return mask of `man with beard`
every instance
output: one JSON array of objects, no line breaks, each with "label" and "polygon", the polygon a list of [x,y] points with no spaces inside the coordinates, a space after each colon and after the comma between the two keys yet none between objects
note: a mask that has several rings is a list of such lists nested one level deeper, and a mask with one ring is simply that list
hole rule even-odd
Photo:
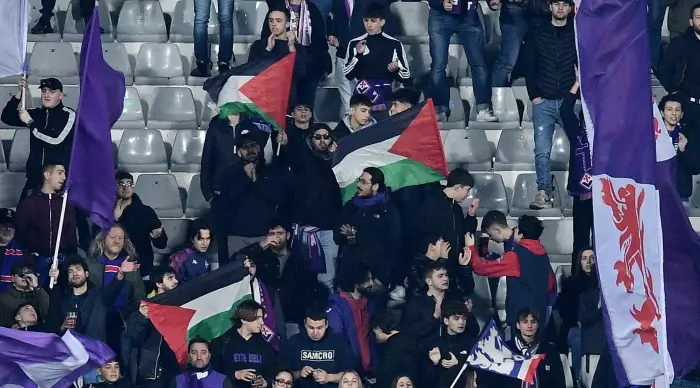
[{"label": "man with beard", "polygon": [[357,370],[363,377],[372,376],[372,373],[377,371],[379,359],[378,358],[376,337],[370,327],[370,322],[375,312],[374,303],[365,296],[372,288],[374,281],[370,267],[362,263],[355,265],[343,267],[343,271],[339,273],[337,285],[339,291],[335,292],[330,299],[330,307],[328,311],[328,323],[334,333],[342,334],[350,347],[355,365],[359,366]]},{"label": "man with beard", "polygon": [[0,326],[5,327],[11,327],[15,322],[15,315],[13,314],[19,306],[26,302],[31,303],[33,307],[43,315],[47,313],[49,306],[49,296],[46,291],[40,287],[37,275],[35,274],[33,260],[27,258],[19,261],[13,265],[12,271],[12,281],[11,285],[4,293],[0,294]]},{"label": "man with beard", "polygon": [[679,97],[684,109],[684,116],[683,123],[696,131],[700,129],[700,2],[690,7],[689,18],[689,26],[683,34],[673,39],[665,51],[656,73],[660,82],[669,93],[676,93]]},{"label": "man with beard", "polygon": [[[129,359],[129,366],[131,378],[140,388],[164,388],[180,371],[179,365],[175,355],[161,335],[155,328],[148,317],[149,311],[147,304],[142,301],[139,306],[139,311],[132,313],[127,322],[127,334],[132,342],[132,346]],[[155,289],[148,295],[148,299],[172,290],[178,286],[175,270],[171,267],[159,266],[152,270],[150,277]]]},{"label": "man with beard", "polygon": [[14,239],[16,229],[15,218],[15,211],[8,208],[2,208],[0,211],[0,292],[5,291],[10,285],[12,281],[12,277],[11,270],[13,266],[17,261],[21,260],[23,255],[21,247]]},{"label": "man with beard", "polygon": [[121,226],[132,242],[140,263],[143,267],[141,273],[145,275],[145,281],[153,266],[153,247],[160,249],[166,248],[168,239],[161,222],[152,208],[144,204],[134,192],[134,178],[129,172],[120,171],[116,173],[117,191],[117,201],[114,212],[114,218]]},{"label": "man with beard", "polygon": [[341,259],[343,268],[362,262],[368,264],[379,284],[388,287],[391,283],[392,278],[391,274],[401,249],[401,227],[399,214],[389,198],[390,190],[386,187],[384,173],[376,167],[369,167],[364,169],[362,174],[359,178],[356,195],[343,207],[340,217],[340,227],[335,231],[334,238],[336,242],[341,248]]},{"label": "man with beard", "polygon": [[[60,192],[66,179],[66,169],[63,163],[59,161],[48,161],[43,168],[43,182],[40,191],[22,200],[17,207],[16,227],[15,238],[25,254],[33,254],[36,258],[35,265],[40,284],[45,287],[49,286],[48,274],[57,241],[63,198]],[[68,202],[65,211],[58,258],[60,264],[66,254],[76,253],[77,249],[76,220],[76,212],[74,207]]]},{"label": "man with beard", "polygon": [[[61,336],[68,329],[73,329],[79,333],[106,343],[107,335],[107,317],[109,309],[121,292],[126,274],[139,270],[139,265],[135,262],[125,260],[119,268],[114,280],[106,287],[99,287],[88,281],[90,275],[87,263],[80,257],[76,255],[71,255],[64,261],[62,269],[67,275],[67,283],[63,280],[58,282],[58,288],[52,293],[47,322],[47,327]],[[53,271],[52,275],[59,276],[58,271]]]},{"label": "man with beard", "polygon": [[293,137],[289,137],[289,143],[281,155],[290,167],[292,172],[290,183],[292,194],[290,200],[291,213],[290,217],[293,224],[293,240],[309,263],[312,271],[318,273],[318,280],[332,290],[336,271],[336,261],[338,254],[338,247],[333,239],[333,229],[337,226],[342,204],[340,189],[332,169],[332,153],[336,147],[330,128],[325,124],[315,124],[309,137],[300,142]]},{"label": "man with beard", "polygon": [[190,388],[194,387],[219,388],[233,388],[232,382],[224,375],[215,371],[212,366],[211,362],[210,342],[200,337],[196,337],[188,343],[188,365],[184,373],[178,375],[170,384],[170,388]]},{"label": "man with beard", "polygon": [[[221,185],[221,196],[224,206],[224,214],[228,221],[225,226],[227,235],[228,251],[231,258],[235,257],[240,250],[249,245],[263,240],[267,234],[270,220],[276,216],[279,207],[285,199],[284,189],[279,175],[273,166],[267,166],[260,157],[260,147],[250,131],[244,130],[236,138],[236,144],[239,160],[228,167],[222,176]],[[219,263],[223,265],[228,263]]]},{"label": "man with beard", "polygon": [[550,0],[551,21],[543,24],[532,32],[526,43],[524,53],[526,86],[532,105],[534,130],[535,156],[535,165],[538,189],[535,199],[529,206],[534,210],[552,208],[553,203],[550,158],[556,121],[561,122],[560,109],[563,100],[576,80],[574,66],[578,64],[573,21],[569,21],[569,15],[573,9],[573,0]]}]

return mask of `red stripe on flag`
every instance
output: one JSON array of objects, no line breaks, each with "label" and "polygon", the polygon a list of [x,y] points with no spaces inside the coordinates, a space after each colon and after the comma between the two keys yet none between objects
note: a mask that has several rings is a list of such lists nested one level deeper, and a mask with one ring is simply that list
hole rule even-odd
[{"label": "red stripe on flag", "polygon": [[190,322],[196,311],[196,310],[173,306],[144,302],[148,307],[148,316],[150,320],[163,337],[175,354],[181,366],[186,366],[188,359],[188,342],[187,335]]}]

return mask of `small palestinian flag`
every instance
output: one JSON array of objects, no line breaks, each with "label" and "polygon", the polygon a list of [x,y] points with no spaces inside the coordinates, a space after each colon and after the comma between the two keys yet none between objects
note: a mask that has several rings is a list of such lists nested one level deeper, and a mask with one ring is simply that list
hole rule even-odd
[{"label": "small palestinian flag", "polygon": [[343,201],[346,202],[354,196],[357,190],[357,181],[363,170],[368,167],[377,167],[384,173],[387,186],[395,190],[408,186],[424,184],[444,180],[448,172],[447,165],[433,103],[430,99],[406,111],[392,116],[386,120],[345,137],[339,142],[338,149],[333,158],[333,170],[342,192]]},{"label": "small palestinian flag", "polygon": [[208,79],[203,87],[219,110],[220,117],[224,118],[231,114],[238,113],[247,116],[260,118],[269,123],[275,130],[280,131],[285,128],[296,53],[292,52],[280,60],[265,59],[244,64],[236,67],[224,74]]},{"label": "small palestinian flag", "polygon": [[199,336],[210,341],[220,336],[232,327],[231,319],[238,305],[245,300],[261,300],[260,289],[257,279],[252,281],[245,268],[233,264],[228,265],[151,299],[146,302],[149,309],[148,315],[150,320],[166,341],[177,357],[181,365],[186,365],[188,354],[188,341]]}]

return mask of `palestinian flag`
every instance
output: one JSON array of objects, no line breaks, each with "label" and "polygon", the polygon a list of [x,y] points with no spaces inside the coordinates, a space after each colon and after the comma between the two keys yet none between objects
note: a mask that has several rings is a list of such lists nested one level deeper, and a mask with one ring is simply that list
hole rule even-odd
[{"label": "palestinian flag", "polygon": [[385,176],[387,186],[395,190],[408,186],[430,183],[445,179],[448,170],[434,107],[432,100],[428,100],[408,110],[392,116],[386,120],[341,139],[333,159],[333,170],[342,192],[343,202],[349,201],[357,191],[357,181],[363,170],[368,167],[376,167],[381,169]]},{"label": "palestinian flag", "polygon": [[210,340],[219,337],[232,327],[231,319],[238,305],[243,301],[252,299],[260,301],[261,297],[257,280],[252,280],[246,269],[234,264],[228,265],[151,299],[146,302],[149,309],[149,319],[160,333],[176,355],[181,365],[186,365],[188,354],[188,341],[198,336]]},{"label": "palestinian flag", "polygon": [[246,116],[258,117],[271,124],[277,131],[284,130],[285,126],[296,53],[292,52],[280,60],[266,59],[250,62],[233,68],[227,73],[208,79],[203,87],[217,107],[222,118],[234,113],[239,113]]}]

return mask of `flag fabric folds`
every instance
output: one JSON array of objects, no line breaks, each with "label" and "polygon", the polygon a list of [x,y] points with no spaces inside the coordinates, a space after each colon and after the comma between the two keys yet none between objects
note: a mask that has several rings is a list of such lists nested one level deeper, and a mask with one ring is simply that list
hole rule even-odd
[{"label": "flag fabric folds", "polygon": [[296,52],[292,52],[280,60],[268,59],[263,59],[247,63],[236,67],[224,74],[216,76],[207,80],[203,87],[217,107],[222,118],[234,113],[261,118],[278,131],[284,130],[286,125],[286,115],[288,111],[289,98],[291,90]]},{"label": "flag fabric folds", "polygon": [[90,212],[90,216],[93,222],[103,229],[108,229],[113,221],[113,214],[116,197],[116,184],[114,178],[114,163],[110,129],[122,114],[125,92],[125,79],[123,74],[111,68],[104,59],[102,53],[102,46],[99,28],[99,16],[97,6],[84,34],[81,48],[80,67],[81,76],[80,95],[76,116],[75,132],[70,163],[71,167],[66,184],[68,198],[73,205]]},{"label": "flag fabric folds", "polygon": [[338,151],[333,154],[333,170],[342,192],[343,202],[349,201],[356,192],[356,183],[363,170],[368,167],[377,167],[384,173],[387,186],[395,190],[408,186],[424,184],[444,180],[448,173],[447,164],[432,99],[430,99],[406,111],[397,114],[367,129],[356,132],[339,140]]},{"label": "flag fabric folds", "polygon": [[29,8],[29,0],[0,1],[0,36],[2,39],[0,42],[0,78],[16,75],[23,73],[26,55]]},{"label": "flag fabric folds", "polygon": [[107,345],[101,342],[81,335],[69,329],[61,338],[57,334],[24,331],[5,328],[0,328],[0,383],[25,388],[63,388],[71,386],[74,381],[89,372],[114,359],[116,355]]},{"label": "flag fabric folds", "polygon": [[526,356],[513,353],[501,336],[494,321],[492,319],[482,332],[478,341],[471,351],[466,362],[470,366],[494,373],[519,379],[529,383],[533,382],[538,365],[546,356],[542,354]]},{"label": "flag fabric folds", "polygon": [[[211,341],[223,334],[232,327],[231,319],[237,306],[245,300],[257,300],[265,306],[271,301],[262,301],[262,285],[247,274],[247,270],[235,264],[230,264],[207,274],[147,301],[150,320],[166,341],[177,357],[181,365],[187,364],[188,341],[198,336]],[[269,327],[273,327],[274,315],[271,308],[266,308],[265,324]],[[267,341],[272,342],[270,336],[263,333]]]},{"label": "flag fabric folds", "polygon": [[651,85],[647,19],[647,2],[642,0],[585,0],[580,2],[576,18],[583,110],[592,149],[593,181],[592,189],[597,267],[601,286],[603,315],[614,368],[620,386],[649,385],[663,376],[668,384],[676,374],[686,373],[700,357],[700,335],[691,329],[700,315],[698,265],[692,254],[697,254],[700,242],[691,228],[672,179],[675,153],[660,118],[654,119]]}]

